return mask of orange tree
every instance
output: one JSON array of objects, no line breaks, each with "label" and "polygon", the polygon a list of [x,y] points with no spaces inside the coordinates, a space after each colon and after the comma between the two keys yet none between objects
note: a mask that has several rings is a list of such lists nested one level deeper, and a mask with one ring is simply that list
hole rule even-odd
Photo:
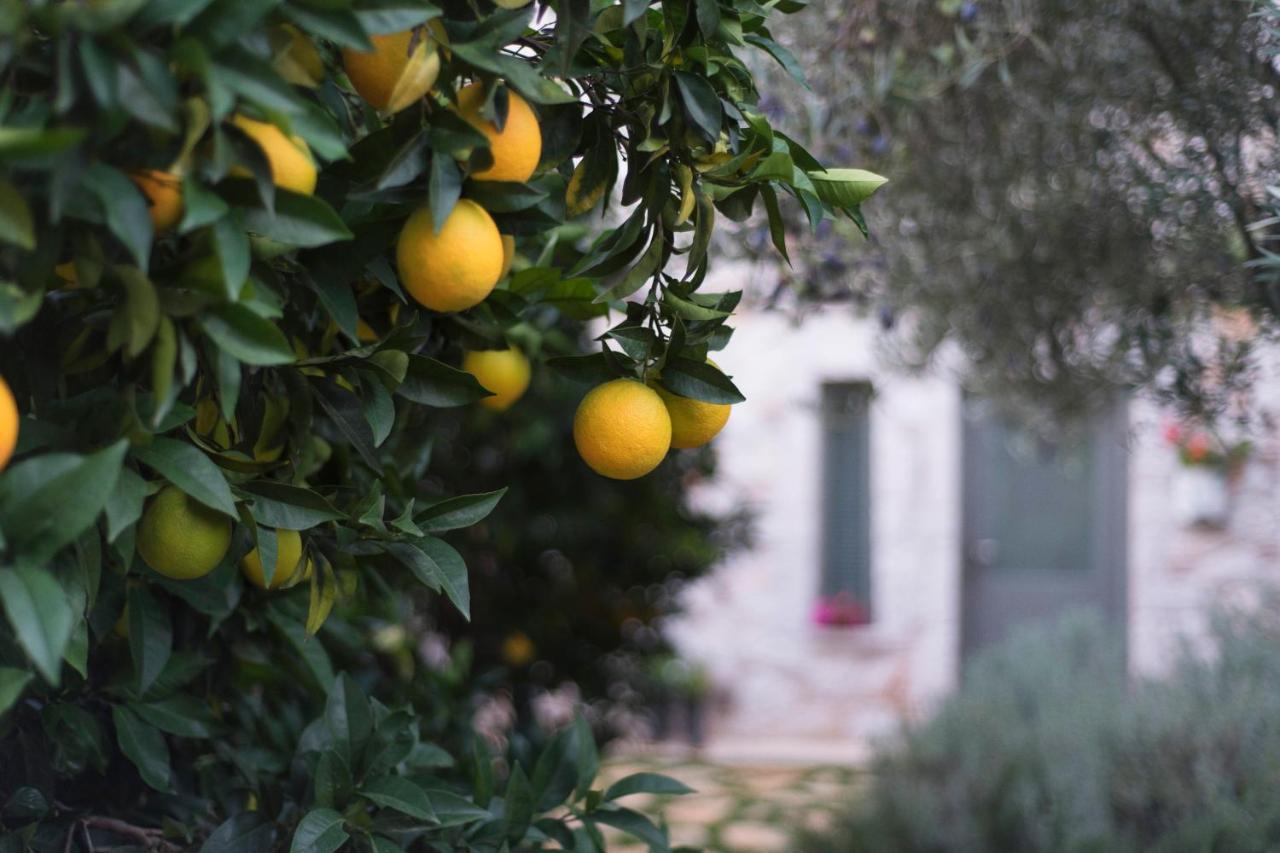
[{"label": "orange tree", "polygon": [[[665,849],[665,831],[617,801],[631,792],[682,790],[676,781],[644,775],[598,790],[596,749],[584,722],[560,732],[528,767],[440,735],[462,728],[437,677],[388,643],[416,588],[439,594],[469,614],[468,570],[447,536],[486,517],[502,491],[424,500],[432,410],[474,403],[490,394],[461,364],[464,351],[520,349],[576,377],[607,384],[582,426],[585,446],[618,475],[640,475],[672,431],[663,407],[695,401],[724,406],[742,398],[706,353],[725,344],[738,294],[702,291],[715,216],[744,217],[761,201],[784,252],[778,193],[794,195],[814,223],[840,211],[859,218],[860,182],[823,167],[757,112],[752,77],[739,55],[756,49],[794,65],[766,28],[769,14],[803,5],[733,0],[521,3],[513,0],[34,0],[0,5],[0,375],[0,536],[0,830],[0,850],[183,849],[239,851],[603,849],[600,827],[610,824]],[[557,352],[551,324],[607,316],[618,318],[592,355]],[[648,443],[618,447],[638,417]]]}]

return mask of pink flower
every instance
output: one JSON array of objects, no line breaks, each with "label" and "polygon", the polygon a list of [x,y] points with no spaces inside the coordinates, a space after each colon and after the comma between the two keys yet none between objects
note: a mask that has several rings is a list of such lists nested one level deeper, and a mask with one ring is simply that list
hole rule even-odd
[{"label": "pink flower", "polygon": [[1163,436],[1167,443],[1174,445],[1179,444],[1182,436],[1182,427],[1177,421],[1168,420],[1163,429]]}]

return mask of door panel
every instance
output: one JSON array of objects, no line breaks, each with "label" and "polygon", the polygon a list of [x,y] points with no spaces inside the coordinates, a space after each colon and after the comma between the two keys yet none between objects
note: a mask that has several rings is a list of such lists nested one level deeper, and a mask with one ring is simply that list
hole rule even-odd
[{"label": "door panel", "polygon": [[962,645],[965,656],[1005,637],[1013,626],[1033,620],[1051,620],[1070,609],[1093,608],[1109,623],[1123,628],[1125,613],[1125,492],[1127,477],[1124,406],[1116,405],[1068,439],[1050,443],[995,415],[986,402],[969,396],[964,402],[964,570]]}]

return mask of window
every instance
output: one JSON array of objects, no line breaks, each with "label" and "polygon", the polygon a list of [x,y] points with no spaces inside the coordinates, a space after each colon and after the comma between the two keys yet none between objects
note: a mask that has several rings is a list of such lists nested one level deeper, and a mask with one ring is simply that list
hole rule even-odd
[{"label": "window", "polygon": [[869,409],[871,386],[865,383],[833,383],[824,386],[822,405],[823,452],[821,579],[815,621],[828,625],[851,625],[868,623],[871,617],[870,559],[870,496]]}]

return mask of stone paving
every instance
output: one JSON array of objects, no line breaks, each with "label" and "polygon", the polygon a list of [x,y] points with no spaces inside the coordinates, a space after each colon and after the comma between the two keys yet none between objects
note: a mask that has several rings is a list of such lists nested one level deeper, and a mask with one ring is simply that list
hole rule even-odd
[{"label": "stone paving", "polygon": [[[819,828],[826,825],[836,813],[847,807],[864,783],[865,771],[849,766],[776,767],[718,764],[678,758],[621,756],[607,762],[602,774],[609,782],[636,772],[656,772],[671,776],[695,789],[695,793],[678,797],[634,795],[622,803],[668,824],[673,847],[684,845],[715,853],[770,853],[789,850],[792,834],[800,827]],[[618,833],[609,833],[610,853],[640,853],[648,848],[643,843]]]}]

